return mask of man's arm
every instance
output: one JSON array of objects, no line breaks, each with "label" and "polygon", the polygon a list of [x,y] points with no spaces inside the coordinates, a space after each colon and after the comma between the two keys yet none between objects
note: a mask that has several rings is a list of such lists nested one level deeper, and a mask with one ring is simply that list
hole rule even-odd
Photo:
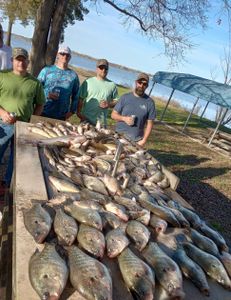
[{"label": "man's arm", "polygon": [[83,116],[81,112],[82,110],[84,100],[81,98],[79,98],[77,108],[77,115],[81,121],[84,121],[85,119],[84,114]]},{"label": "man's arm", "polygon": [[134,122],[133,117],[129,116],[124,116],[120,114],[115,110],[113,110],[111,116],[112,119],[116,121],[124,122],[128,125],[130,126],[133,125]]},{"label": "man's arm", "polygon": [[65,120],[69,119],[75,112],[77,112],[78,95],[79,87],[80,83],[79,85],[79,79],[77,75],[76,76],[73,86],[71,95],[71,99],[70,110],[66,113],[65,118]]},{"label": "man's arm", "polygon": [[35,105],[35,107],[33,113],[35,115],[36,115],[40,116],[42,113],[44,105],[42,104],[39,104]]},{"label": "man's arm", "polygon": [[147,141],[149,136],[150,136],[153,126],[153,122],[154,124],[153,120],[148,120],[147,123],[147,125],[145,129],[144,130],[144,135],[142,139],[143,140],[138,141],[137,144],[142,147],[146,144]]}]

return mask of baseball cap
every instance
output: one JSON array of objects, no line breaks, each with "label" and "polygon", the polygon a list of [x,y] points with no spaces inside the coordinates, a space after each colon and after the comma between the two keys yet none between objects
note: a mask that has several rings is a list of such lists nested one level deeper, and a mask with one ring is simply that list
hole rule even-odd
[{"label": "baseball cap", "polygon": [[142,79],[147,81],[148,82],[149,82],[149,78],[148,74],[144,73],[140,73],[140,75],[139,73],[136,80],[139,81],[137,80],[142,80]]},{"label": "baseball cap", "polygon": [[63,44],[62,44],[59,46],[58,53],[65,53],[71,55],[71,49],[67,46]]},{"label": "baseball cap", "polygon": [[101,66],[107,66],[107,68],[109,64],[107,60],[105,59],[98,59],[97,62],[96,66],[98,67]]},{"label": "baseball cap", "polygon": [[13,58],[18,58],[16,57],[22,56],[26,59],[28,59],[29,56],[27,50],[23,49],[25,48],[21,48],[17,47],[19,48],[13,48],[12,55]]}]

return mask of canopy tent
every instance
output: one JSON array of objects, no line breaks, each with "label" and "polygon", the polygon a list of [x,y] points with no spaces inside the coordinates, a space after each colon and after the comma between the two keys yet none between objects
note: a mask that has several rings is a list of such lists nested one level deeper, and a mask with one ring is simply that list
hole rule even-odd
[{"label": "canopy tent", "polygon": [[197,104],[200,98],[207,101],[207,103],[202,113],[201,119],[207,107],[210,102],[223,107],[226,109],[213,134],[210,140],[208,145],[210,145],[218,129],[229,109],[231,109],[231,86],[230,86],[190,74],[166,72],[157,72],[153,77],[153,84],[158,83],[166,86],[173,89],[172,91],[165,108],[161,116],[161,122],[164,116],[173,94],[175,90],[177,90],[191,95],[196,97],[196,100],[182,130],[183,133]]}]

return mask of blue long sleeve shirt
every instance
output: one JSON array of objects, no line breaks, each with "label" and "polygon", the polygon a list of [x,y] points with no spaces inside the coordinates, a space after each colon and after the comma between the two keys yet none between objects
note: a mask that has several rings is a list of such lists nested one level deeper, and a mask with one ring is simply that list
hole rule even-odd
[{"label": "blue long sleeve shirt", "polygon": [[[79,79],[77,74],[73,70],[69,69],[64,70],[59,68],[55,65],[51,65],[53,66],[48,66],[43,68],[38,76],[38,78],[43,85],[46,98],[46,101],[42,115],[51,118],[61,119],[65,119],[65,114],[68,112],[76,112],[77,108],[78,95],[79,87]],[[55,92],[58,91],[59,95],[57,100],[53,100],[48,98],[49,93]]]}]

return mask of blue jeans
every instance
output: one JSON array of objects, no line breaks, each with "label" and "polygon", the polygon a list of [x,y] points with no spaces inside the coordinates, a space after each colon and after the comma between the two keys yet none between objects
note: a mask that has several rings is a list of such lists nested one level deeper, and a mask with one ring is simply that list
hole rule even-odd
[{"label": "blue jeans", "polygon": [[2,160],[5,153],[10,143],[10,155],[7,164],[7,169],[5,174],[4,181],[7,186],[10,186],[11,178],[12,178],[13,168],[14,148],[14,136],[13,138],[14,132],[14,125],[8,124],[6,124],[0,121],[0,163],[2,163]]}]

